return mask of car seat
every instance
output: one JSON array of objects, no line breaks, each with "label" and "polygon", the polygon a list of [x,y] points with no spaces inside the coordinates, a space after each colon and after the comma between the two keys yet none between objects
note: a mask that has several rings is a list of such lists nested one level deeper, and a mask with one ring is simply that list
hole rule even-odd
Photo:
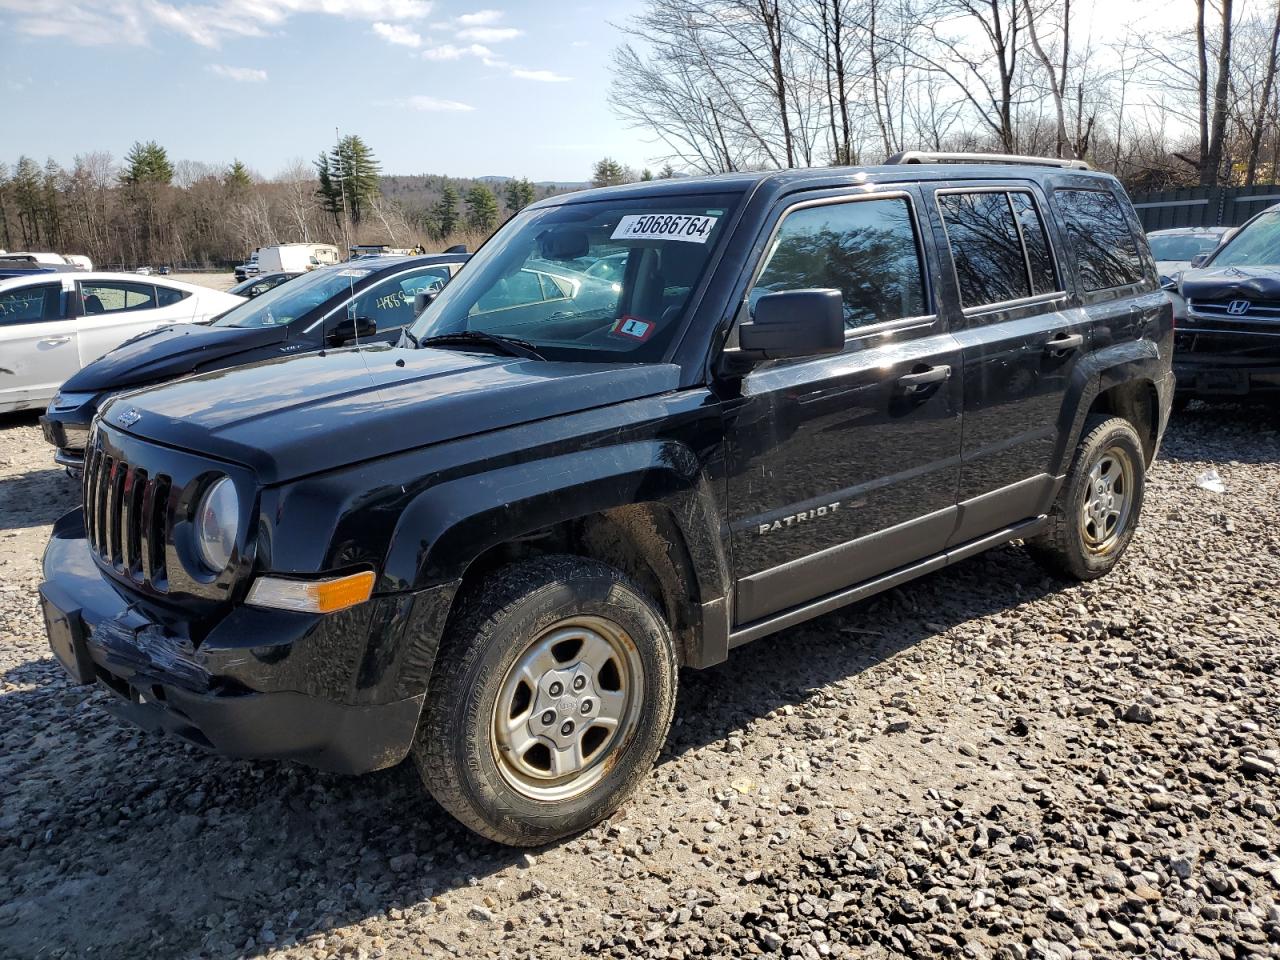
[{"label": "car seat", "polygon": [[98,296],[94,294],[89,294],[83,298],[84,310],[86,315],[100,314],[105,312],[105,308],[102,302]]}]

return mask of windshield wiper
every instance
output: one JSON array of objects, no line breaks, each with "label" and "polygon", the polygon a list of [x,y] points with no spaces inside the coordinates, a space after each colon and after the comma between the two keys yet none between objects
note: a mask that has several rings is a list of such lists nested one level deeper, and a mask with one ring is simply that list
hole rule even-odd
[{"label": "windshield wiper", "polygon": [[521,339],[477,331],[462,331],[428,337],[419,341],[415,340],[415,345],[421,347],[456,345],[465,346],[486,346],[513,356],[539,360],[546,360],[533,343]]}]

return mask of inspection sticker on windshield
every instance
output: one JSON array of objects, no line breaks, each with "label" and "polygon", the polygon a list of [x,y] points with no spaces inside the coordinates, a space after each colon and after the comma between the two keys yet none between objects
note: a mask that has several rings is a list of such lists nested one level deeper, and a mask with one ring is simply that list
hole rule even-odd
[{"label": "inspection sticker on windshield", "polygon": [[705,243],[718,219],[717,217],[696,215],[643,214],[623,216],[610,238],[617,240],[674,240],[697,243]]},{"label": "inspection sticker on windshield", "polygon": [[615,321],[610,333],[643,342],[649,338],[656,328],[656,323],[629,316],[624,316]]}]

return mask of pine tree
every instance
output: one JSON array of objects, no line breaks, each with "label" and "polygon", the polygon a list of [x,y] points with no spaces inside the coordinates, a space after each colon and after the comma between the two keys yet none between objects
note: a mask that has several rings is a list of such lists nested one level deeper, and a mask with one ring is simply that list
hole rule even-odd
[{"label": "pine tree", "polygon": [[518,180],[514,179],[507,182],[505,193],[505,203],[508,210],[512,214],[517,213],[536,199],[535,187],[526,177]]},{"label": "pine tree", "polygon": [[239,160],[235,158],[224,176],[224,185],[233,191],[246,190],[252,186],[253,182],[251,175],[247,167]]},{"label": "pine tree", "polygon": [[333,217],[335,225],[340,224],[344,208],[340,184],[335,181],[328,154],[322,152],[314,163],[317,173],[318,187],[315,194],[320,198],[322,209]]},{"label": "pine tree", "polygon": [[498,207],[496,198],[491,190],[483,184],[478,184],[468,192],[466,198],[468,226],[478,231],[489,232],[497,225]]},{"label": "pine tree", "polygon": [[345,197],[346,208],[354,225],[360,225],[364,214],[380,194],[380,176],[379,165],[370,149],[358,135],[348,135],[340,140],[331,152],[329,163],[331,181],[338,181],[330,186],[337,189],[339,210]]},{"label": "pine tree", "polygon": [[155,140],[144,143],[135,141],[125,158],[125,167],[121,177],[122,182],[130,186],[151,185],[166,185],[170,183],[174,174],[173,166],[168,159],[166,151]]},{"label": "pine tree", "polygon": [[457,192],[452,185],[446,183],[442,188],[441,194],[432,211],[432,216],[438,232],[438,239],[443,239],[449,236],[456,228],[459,222],[458,204],[459,200]]},{"label": "pine tree", "polygon": [[593,186],[600,187],[618,185],[626,182],[626,172],[624,167],[618,162],[609,157],[605,157],[596,163],[593,168],[593,173],[591,182]]},{"label": "pine tree", "polygon": [[655,178],[652,172],[649,168],[644,168],[641,173],[640,178],[641,181],[651,181]]},{"label": "pine tree", "polygon": [[670,163],[666,163],[659,172],[658,179],[672,179],[676,173]]}]

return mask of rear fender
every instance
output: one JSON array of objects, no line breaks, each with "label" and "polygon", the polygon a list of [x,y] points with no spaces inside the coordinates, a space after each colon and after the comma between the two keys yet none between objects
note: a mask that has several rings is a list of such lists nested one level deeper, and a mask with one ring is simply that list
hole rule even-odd
[{"label": "rear fender", "polygon": [[[1063,476],[1069,468],[1076,447],[1082,435],[1088,414],[1098,396],[1119,385],[1141,382],[1157,385],[1161,390],[1166,381],[1169,359],[1162,356],[1159,345],[1152,340],[1142,339],[1115,344],[1081,358],[1073,369],[1059,421],[1060,442],[1053,461],[1055,476]],[[1165,400],[1161,397],[1162,409]]]}]

